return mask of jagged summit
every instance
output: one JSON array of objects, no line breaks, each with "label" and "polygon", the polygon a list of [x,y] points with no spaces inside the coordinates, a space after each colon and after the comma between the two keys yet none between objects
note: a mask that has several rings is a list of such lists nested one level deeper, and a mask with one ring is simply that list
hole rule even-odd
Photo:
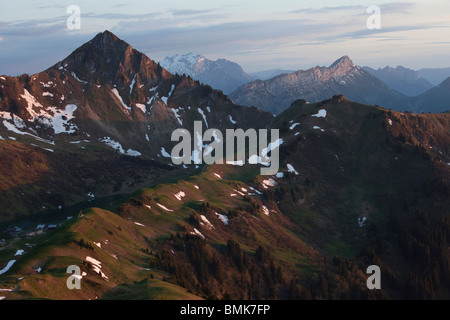
[{"label": "jagged summit", "polygon": [[141,79],[158,79],[171,77],[171,74],[159,66],[156,62],[152,60],[143,53],[135,49],[129,44],[119,38],[111,32],[107,30],[98,34],[91,40],[77,49],[65,59],[51,68],[65,71],[72,71],[76,73],[78,79],[90,83],[110,83],[123,86],[128,85],[137,73]]},{"label": "jagged summit", "polygon": [[351,68],[355,67],[355,65],[348,55],[346,55],[337,60],[331,65],[330,65],[329,69],[346,68]]}]

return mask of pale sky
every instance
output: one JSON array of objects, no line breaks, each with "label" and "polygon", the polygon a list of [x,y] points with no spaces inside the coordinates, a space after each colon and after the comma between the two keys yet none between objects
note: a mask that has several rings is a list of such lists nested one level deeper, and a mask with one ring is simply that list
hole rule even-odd
[{"label": "pale sky", "polygon": [[[400,65],[414,69],[429,67],[450,67],[450,0],[385,1],[352,1],[308,0],[210,1],[191,0],[151,1],[138,0],[125,2],[113,0],[48,1],[44,2],[35,0],[9,1],[3,0],[0,6],[0,74],[15,75],[42,71],[61,60],[101,31],[109,30],[155,61],[160,61],[169,55],[189,53],[202,54],[211,59],[224,58],[238,63],[248,72],[278,68],[295,70],[330,64],[343,55],[349,55],[356,64],[363,66],[379,67]],[[77,5],[81,10],[81,30],[68,30],[66,22],[70,15],[65,12],[70,5]],[[366,22],[370,15],[366,9],[371,5],[378,5],[381,10],[381,30],[368,30]]]}]

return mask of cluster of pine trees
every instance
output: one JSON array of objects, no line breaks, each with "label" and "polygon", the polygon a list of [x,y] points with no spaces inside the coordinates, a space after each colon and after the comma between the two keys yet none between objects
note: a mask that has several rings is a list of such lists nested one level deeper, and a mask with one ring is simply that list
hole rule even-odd
[{"label": "cluster of pine trees", "polygon": [[172,275],[166,280],[186,288],[191,292],[209,299],[258,299],[306,299],[311,297],[310,292],[293,279],[292,275],[275,261],[268,250],[260,246],[253,252],[244,251],[236,241],[229,240],[226,246],[219,246],[213,247],[200,237],[188,234],[178,234],[172,237],[168,244],[175,249],[172,253],[168,248],[156,254],[156,259],[152,261],[153,267],[164,269]]}]

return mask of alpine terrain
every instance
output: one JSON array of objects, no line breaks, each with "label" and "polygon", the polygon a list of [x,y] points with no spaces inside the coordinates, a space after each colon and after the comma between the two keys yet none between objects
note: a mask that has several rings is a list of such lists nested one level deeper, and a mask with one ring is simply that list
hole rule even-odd
[{"label": "alpine terrain", "polygon": [[[405,98],[344,57],[329,67],[319,67],[248,84],[232,93],[234,103],[255,105],[278,114],[235,104],[222,92],[191,78],[184,68],[172,73],[106,30],[50,68],[37,74],[16,77],[0,76],[0,299],[226,299],[449,299],[450,292],[450,113],[430,114],[403,113],[386,109]],[[170,156],[176,141],[171,141],[172,131],[183,128],[193,136],[194,121],[201,122],[203,127],[223,132],[227,129],[279,129],[279,137],[265,151],[280,154],[279,173],[269,176],[260,175],[261,164],[249,164],[254,156],[247,151],[245,163],[174,165]],[[383,290],[368,290],[366,269],[372,265],[380,266]],[[71,266],[79,268],[80,290],[70,290],[67,285]],[[198,145],[205,155],[216,151],[208,140]]]}]

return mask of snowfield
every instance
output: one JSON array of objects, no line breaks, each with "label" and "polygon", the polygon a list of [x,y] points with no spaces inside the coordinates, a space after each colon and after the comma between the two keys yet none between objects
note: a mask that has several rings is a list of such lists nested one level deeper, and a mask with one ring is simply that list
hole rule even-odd
[{"label": "snowfield", "polygon": [[268,187],[272,187],[277,186],[277,183],[272,178],[268,178],[270,179],[263,180],[263,186],[266,190]]},{"label": "snowfield", "polygon": [[321,109],[317,114],[311,116],[313,117],[322,118],[326,118],[327,116],[327,111],[325,109]]},{"label": "snowfield", "polygon": [[163,157],[167,158],[171,158],[171,155],[168,153],[167,152],[164,147],[161,147],[161,153]]},{"label": "snowfield", "polygon": [[71,74],[74,78],[76,80],[81,83],[86,84],[89,82],[85,81],[84,81],[78,78],[75,72],[72,72]]},{"label": "snowfield", "polygon": [[269,152],[274,150],[280,147],[284,142],[284,140],[280,138],[275,141],[270,143],[267,148],[264,148],[261,153],[262,157],[267,157],[267,156]]},{"label": "snowfield", "polygon": [[135,74],[131,82],[130,87],[130,95],[131,95],[136,82],[136,78],[137,74]]},{"label": "snowfield", "polygon": [[121,154],[134,157],[141,156],[141,153],[137,151],[130,149],[129,149],[126,151],[125,151],[120,143],[116,141],[109,137],[106,137],[100,140],[100,141],[104,143],[114,149],[120,152]]},{"label": "snowfield", "polygon": [[168,95],[168,97],[162,97],[161,99],[167,106],[168,101],[170,98],[172,94],[175,89],[175,85],[173,84],[172,83],[171,90]]},{"label": "snowfield", "polygon": [[13,266],[16,261],[17,260],[12,260],[10,261],[9,261],[5,268],[4,267],[1,271],[0,269],[0,275],[4,274],[9,271],[9,269]]},{"label": "snowfield", "polygon": [[44,108],[36,99],[33,95],[32,95],[24,88],[24,94],[20,95],[27,103],[27,111],[32,117],[31,121],[36,121],[47,127],[53,128],[55,134],[66,133],[74,133],[79,128],[74,124],[68,122],[75,118],[74,114],[78,107],[73,104],[67,104],[64,110],[53,107]]},{"label": "snowfield", "polygon": [[205,239],[205,237],[200,231],[195,228],[194,227],[194,232],[196,233],[192,233],[191,231],[191,234],[200,236],[201,237],[204,239]]},{"label": "snowfield", "polygon": [[127,106],[124,102],[117,89],[115,88],[111,90],[114,95],[119,101],[123,107],[126,114],[129,115],[129,111],[131,111],[131,108]]},{"label": "snowfield", "polygon": [[219,217],[218,218],[225,224],[223,225],[227,225],[229,224],[229,220],[227,216],[220,214],[216,212],[215,214]]},{"label": "snowfield", "polygon": [[162,205],[158,203],[156,203],[159,207],[168,212],[173,212],[174,210],[169,209],[163,205]]},{"label": "snowfield", "polygon": [[[32,137],[41,142],[43,142],[49,144],[54,145],[54,142],[41,138],[38,136],[31,134],[27,132],[23,132],[18,129],[15,125],[5,120],[4,119],[3,124],[8,130],[20,135],[28,135]],[[11,140],[11,137],[10,138]]]},{"label": "snowfield", "polygon": [[182,201],[182,198],[185,197],[185,193],[182,191],[178,192],[180,193],[174,194],[175,198],[179,200],[180,201]]},{"label": "snowfield", "polygon": [[74,104],[68,104],[63,111],[54,107],[52,107],[46,109],[54,113],[52,118],[47,118],[48,126],[53,127],[55,134],[66,133],[68,134],[75,133],[78,128],[75,124],[68,122],[75,118],[74,114],[78,107]]},{"label": "snowfield", "polygon": [[293,124],[288,128],[291,130],[292,130],[297,126],[301,124],[299,123],[295,123]]},{"label": "snowfield", "polygon": [[202,221],[206,226],[209,229],[213,229],[214,227],[207,218],[203,215],[200,216]]},{"label": "snowfield", "polygon": [[200,108],[198,108],[198,111],[202,116],[207,128],[209,128],[206,118],[206,116],[202,109]]},{"label": "snowfield", "polygon": [[294,168],[291,164],[287,164],[288,171],[292,173],[295,173],[296,175],[300,175],[299,174]]},{"label": "snowfield", "polygon": [[16,254],[14,255],[17,256],[21,256],[26,252],[23,250],[17,250]]},{"label": "snowfield", "polygon": [[177,113],[179,112],[181,108],[177,109],[172,108],[170,109],[174,114],[174,115],[176,118],[178,122],[182,127],[183,125],[183,123],[181,118],[179,114]]},{"label": "snowfield", "polygon": [[314,126],[313,129],[316,130],[321,130],[323,132],[326,130],[322,129],[318,126]]},{"label": "snowfield", "polygon": [[135,104],[137,108],[138,108],[145,114],[147,110],[146,111],[146,106],[143,104],[137,103]]},{"label": "snowfield", "polygon": [[241,168],[244,164],[245,163],[241,160],[237,160],[239,161],[228,161],[226,162],[228,165],[237,166],[241,166]]},{"label": "snowfield", "polygon": [[260,195],[262,195],[262,192],[261,192],[250,186],[249,187],[250,189]]},{"label": "snowfield", "polygon": [[365,217],[361,218],[358,218],[358,223],[359,227],[364,227],[364,225],[367,220],[367,218]]},{"label": "snowfield", "polygon": [[102,265],[101,267],[101,262],[91,257],[87,256],[86,259],[87,262],[91,263],[92,267],[94,271],[101,275],[101,277],[108,280],[108,277],[101,271]]}]

